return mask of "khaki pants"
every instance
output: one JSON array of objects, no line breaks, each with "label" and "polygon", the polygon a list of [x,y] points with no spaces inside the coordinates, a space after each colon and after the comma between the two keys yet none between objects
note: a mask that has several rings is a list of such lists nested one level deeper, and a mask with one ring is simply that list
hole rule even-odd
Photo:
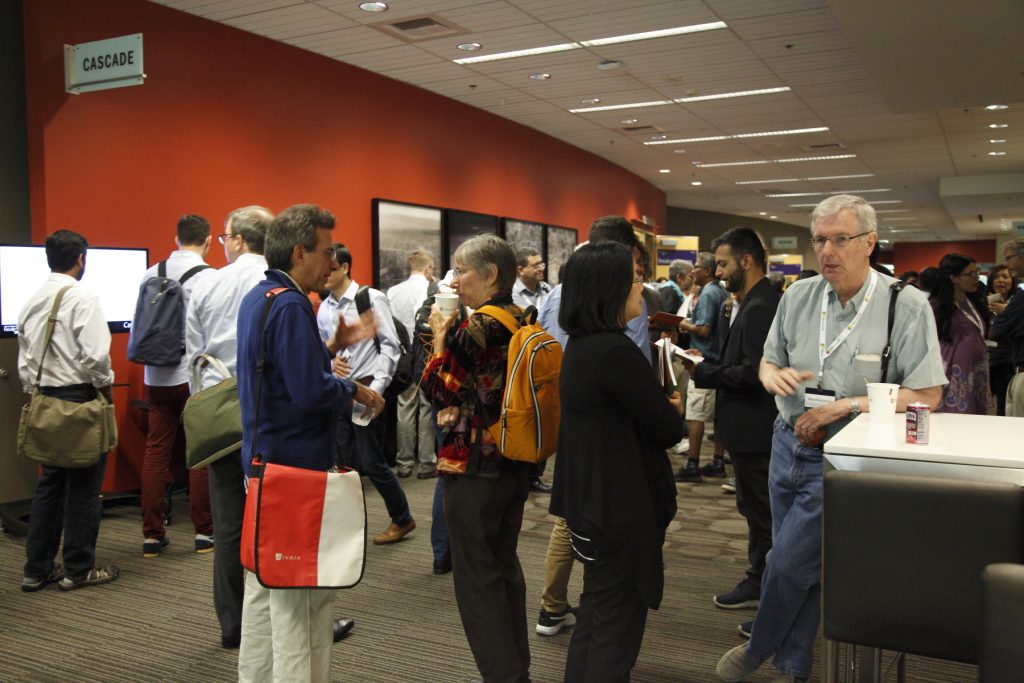
[{"label": "khaki pants", "polygon": [[260,584],[253,572],[246,574],[242,620],[241,643],[238,659],[239,683],[329,683],[331,646],[333,642],[332,609],[336,591],[317,589],[268,589]]},{"label": "khaki pants", "polygon": [[567,589],[573,566],[574,558],[571,551],[571,544],[569,528],[564,518],[559,517],[556,520],[551,533],[545,559],[545,571],[543,591],[541,597],[541,608],[549,613],[563,613],[568,607]]}]

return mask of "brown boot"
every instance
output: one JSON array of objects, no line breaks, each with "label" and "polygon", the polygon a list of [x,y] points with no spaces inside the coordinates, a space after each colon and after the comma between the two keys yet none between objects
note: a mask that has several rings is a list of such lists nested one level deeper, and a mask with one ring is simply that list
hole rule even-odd
[{"label": "brown boot", "polygon": [[400,526],[394,523],[392,523],[382,532],[372,539],[375,545],[391,544],[401,540],[416,528],[415,520],[412,519],[404,525]]}]

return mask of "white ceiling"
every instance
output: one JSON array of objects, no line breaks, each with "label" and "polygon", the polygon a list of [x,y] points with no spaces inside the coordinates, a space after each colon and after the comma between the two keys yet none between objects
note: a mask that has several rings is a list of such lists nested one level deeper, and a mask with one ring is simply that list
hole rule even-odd
[{"label": "white ceiling", "polygon": [[[878,204],[884,237],[900,241],[989,238],[1007,233],[1013,220],[1024,220],[1024,4],[1021,0],[672,0],[391,0],[385,13],[362,12],[357,0],[155,0],[161,4],[277,40],[420,87],[526,125],[612,161],[665,190],[669,205],[761,217],[805,225],[810,208],[789,206],[814,203],[832,192],[884,189],[864,197],[897,203]],[[454,64],[454,59],[717,21],[725,22],[725,29],[467,65]],[[636,119],[634,126],[654,126],[671,139],[821,127],[830,129],[819,133],[649,146],[650,134],[624,133],[626,119]],[[586,98],[600,98],[600,106],[662,100],[788,86],[789,92],[661,106],[573,114]],[[408,42],[371,26],[428,16],[462,30],[458,34]],[[769,160],[843,153],[857,155],[850,159],[703,168],[694,164]],[[804,180],[815,177],[870,173],[874,177],[834,180]],[[472,41],[483,45],[479,52],[460,51],[455,45]],[[819,193],[795,198],[767,198],[766,193]],[[598,70],[603,59],[622,62],[620,70]],[[1007,110],[987,111],[986,104],[1010,104]],[[530,80],[535,72],[549,73],[548,81]],[[1008,128],[989,129],[991,123],[1006,123]]]}]

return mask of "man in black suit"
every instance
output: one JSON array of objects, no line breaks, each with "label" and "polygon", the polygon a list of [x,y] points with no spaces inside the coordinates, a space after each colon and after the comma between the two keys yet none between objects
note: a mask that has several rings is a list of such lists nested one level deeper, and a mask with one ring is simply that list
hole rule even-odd
[{"label": "man in black suit", "polygon": [[[757,375],[765,342],[781,298],[765,276],[766,253],[757,233],[746,227],[738,227],[727,232],[711,243],[716,265],[716,276],[737,299],[727,319],[722,318],[723,342],[719,362],[706,361],[689,367],[696,387],[717,389],[716,416],[716,431],[732,455],[736,477],[737,508],[748,524],[748,556],[750,565],[744,578],[731,592],[714,596],[715,605],[724,609],[756,608],[759,604],[762,575],[765,569],[766,555],[772,544],[772,523],[768,485],[769,464],[772,445],[773,424],[778,412],[774,399],[763,387]],[[749,637],[749,624],[742,624],[740,632]]]}]

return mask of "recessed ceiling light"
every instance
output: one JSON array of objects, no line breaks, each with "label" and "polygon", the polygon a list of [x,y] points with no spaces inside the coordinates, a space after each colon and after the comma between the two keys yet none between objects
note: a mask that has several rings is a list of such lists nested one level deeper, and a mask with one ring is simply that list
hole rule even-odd
[{"label": "recessed ceiling light", "polygon": [[686,149],[684,148],[679,148],[672,151],[676,154],[683,154],[687,153]]},{"label": "recessed ceiling light", "polygon": [[482,44],[475,42],[468,42],[466,43],[462,43],[457,45],[457,49],[465,51],[476,51],[482,48]]},{"label": "recessed ceiling light", "polygon": [[771,219],[776,221],[777,217],[776,215],[772,215],[768,217]]},{"label": "recessed ceiling light", "polygon": [[625,125],[629,125],[636,124],[639,120],[635,118],[628,118],[620,121],[621,124]]},{"label": "recessed ceiling light", "polygon": [[364,2],[359,5],[360,10],[371,12],[382,12],[388,10],[388,5],[383,2]]},{"label": "recessed ceiling light", "polygon": [[753,133],[745,133],[729,135],[712,136],[693,138],[665,140],[654,143],[643,143],[646,144],[683,144],[712,141],[718,141],[732,139],[740,139],[757,137],[776,136],[822,132],[828,131],[829,127],[815,127],[813,128],[784,130],[778,131],[769,131]]},{"label": "recessed ceiling light", "polygon": [[695,180],[696,181],[691,181],[691,185],[694,186],[701,186],[703,182],[699,181]]},{"label": "recessed ceiling light", "polygon": [[595,104],[599,103],[602,99],[595,97],[591,98],[588,98],[581,100],[581,103],[586,104]]},{"label": "recessed ceiling light", "polygon": [[993,156],[1003,156],[1007,154],[1006,152],[1000,151],[991,151],[993,152],[988,152],[988,155]]},{"label": "recessed ceiling light", "polygon": [[670,36],[727,28],[726,23],[720,21],[701,24],[678,27],[654,31],[616,36],[605,38],[553,45],[536,48],[531,48],[453,60],[457,64],[467,64],[514,58],[534,55],[568,51],[582,48],[653,39]]},{"label": "recessed ceiling light", "polygon": [[766,213],[768,212],[763,211],[759,212],[759,216],[760,215],[764,216],[769,214]]},{"label": "recessed ceiling light", "polygon": [[661,169],[660,168],[659,173],[664,174],[668,174],[672,171],[669,169]]},{"label": "recessed ceiling light", "polygon": [[1005,139],[991,139],[988,141],[992,144],[1002,144],[1007,142],[1007,140]]},{"label": "recessed ceiling light", "polygon": [[1003,110],[1007,109],[1009,105],[997,104],[994,104],[986,106],[986,110],[992,111]]},{"label": "recessed ceiling light", "polygon": [[529,79],[540,81],[551,79],[551,75],[548,73],[534,73],[529,75]]},{"label": "recessed ceiling light", "polygon": [[1000,124],[989,124],[988,128],[996,129],[1000,129],[1007,128],[1009,124],[1002,123],[998,123]]}]

